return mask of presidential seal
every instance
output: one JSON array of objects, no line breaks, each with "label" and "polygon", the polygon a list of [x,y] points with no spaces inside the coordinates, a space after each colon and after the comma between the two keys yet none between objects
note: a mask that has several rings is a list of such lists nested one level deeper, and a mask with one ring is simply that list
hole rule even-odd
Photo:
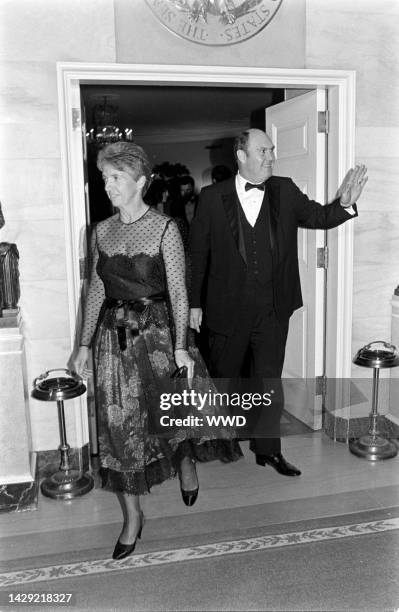
[{"label": "presidential seal", "polygon": [[145,0],[148,5],[160,22],[176,35],[198,44],[218,46],[235,44],[251,38],[261,30],[273,19],[283,0],[149,0]]}]

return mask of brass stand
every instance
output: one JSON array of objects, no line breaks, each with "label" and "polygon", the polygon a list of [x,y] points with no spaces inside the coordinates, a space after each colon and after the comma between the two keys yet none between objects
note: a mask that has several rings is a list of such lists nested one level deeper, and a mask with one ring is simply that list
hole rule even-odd
[{"label": "brass stand", "polygon": [[373,368],[373,384],[372,407],[372,411],[369,416],[369,430],[367,434],[349,443],[349,448],[352,453],[360,457],[373,461],[388,459],[396,456],[398,451],[396,445],[389,440],[381,436],[378,427],[378,398],[379,376],[379,368]]},{"label": "brass stand", "polygon": [[60,437],[61,443],[59,447],[61,458],[59,470],[49,477],[44,480],[41,485],[41,490],[44,495],[52,498],[65,500],[74,498],[82,495],[90,491],[94,487],[94,482],[91,476],[87,474],[82,474],[77,470],[71,469],[69,458],[69,453],[70,447],[66,439],[64,404],[63,400],[57,400],[58,415],[60,431]]},{"label": "brass stand", "polygon": [[[61,443],[59,447],[61,458],[59,470],[44,480],[41,485],[41,490],[44,495],[51,498],[63,500],[71,499],[89,492],[94,487],[94,480],[90,475],[84,474],[79,470],[75,470],[71,468],[69,457],[70,446],[67,442],[66,435],[64,404],[63,400],[75,398],[85,393],[86,388],[81,377],[74,372],[62,368],[47,371],[34,380],[31,396],[41,401],[57,401],[59,429]],[[62,372],[64,376],[49,377],[51,372]]]}]

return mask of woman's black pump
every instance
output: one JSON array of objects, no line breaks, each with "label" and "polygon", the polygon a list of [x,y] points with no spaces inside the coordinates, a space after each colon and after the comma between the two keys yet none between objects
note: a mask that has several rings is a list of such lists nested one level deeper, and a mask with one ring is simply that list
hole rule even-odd
[{"label": "woman's black pump", "polygon": [[128,556],[135,550],[137,539],[141,539],[142,532],[144,524],[144,516],[142,512],[141,514],[140,523],[140,527],[137,534],[136,538],[132,544],[122,544],[118,538],[112,557],[113,559],[118,560],[124,559]]}]

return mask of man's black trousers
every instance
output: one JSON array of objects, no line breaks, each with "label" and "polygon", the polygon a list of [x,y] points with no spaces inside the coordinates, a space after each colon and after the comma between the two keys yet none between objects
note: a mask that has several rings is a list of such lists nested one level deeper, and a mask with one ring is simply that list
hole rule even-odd
[{"label": "man's black trousers", "polygon": [[[219,382],[224,388],[218,391],[237,391],[238,387],[244,392],[269,392],[272,387],[272,405],[249,409],[246,413],[247,420],[251,432],[257,432],[250,438],[250,449],[256,454],[272,455],[281,451],[280,431],[280,421],[283,405],[283,394],[281,382],[289,320],[278,321],[272,306],[266,303],[262,297],[251,292],[241,304],[235,333],[229,337],[209,331],[209,367],[211,376],[216,379],[231,379]],[[247,358],[250,362],[250,379],[239,380]]]}]

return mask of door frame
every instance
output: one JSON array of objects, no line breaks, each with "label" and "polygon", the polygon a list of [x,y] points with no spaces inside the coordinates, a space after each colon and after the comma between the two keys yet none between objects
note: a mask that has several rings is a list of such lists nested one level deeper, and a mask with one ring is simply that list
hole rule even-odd
[{"label": "door frame", "polygon": [[[326,87],[331,128],[328,139],[328,200],[332,199],[348,168],[354,166],[355,150],[355,71],[342,70],[269,68],[175,65],[57,62],[57,73],[60,140],[66,248],[67,280],[71,347],[73,347],[81,287],[79,253],[80,230],[86,225],[85,208],[85,185],[82,162],[86,153],[81,130],[82,125],[80,87],[89,84],[111,84],[202,86],[222,86],[307,89]],[[326,376],[333,378],[351,378],[352,325],[353,223],[348,222],[329,232],[329,265],[327,289],[327,313],[337,313],[333,318],[327,316],[326,343]],[[88,426],[81,422],[81,437],[88,441]],[[86,399],[81,398],[82,408]]]}]

